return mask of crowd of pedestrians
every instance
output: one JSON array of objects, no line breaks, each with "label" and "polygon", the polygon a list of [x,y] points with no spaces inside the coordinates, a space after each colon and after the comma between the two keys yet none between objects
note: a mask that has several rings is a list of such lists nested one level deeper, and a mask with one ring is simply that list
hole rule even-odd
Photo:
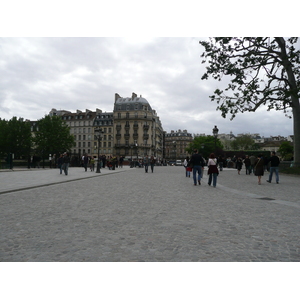
[{"label": "crowd of pedestrians", "polygon": [[227,158],[226,160],[221,156],[217,158],[214,153],[211,153],[207,161],[199,154],[197,149],[195,149],[193,155],[185,158],[183,165],[185,169],[185,176],[189,178],[192,172],[193,176],[193,180],[195,187],[197,184],[201,185],[201,178],[203,178],[204,166],[206,165],[208,168],[207,176],[208,174],[208,185],[216,187],[217,183],[217,179],[220,171],[222,171],[225,165],[228,167],[237,169],[238,175],[240,175],[244,165],[245,169],[245,174],[248,175],[254,174],[258,180],[258,185],[261,185],[261,180],[266,170],[269,171],[269,176],[267,182],[271,184],[273,176],[275,172],[275,179],[277,184],[279,184],[279,169],[280,159],[273,150],[270,158],[265,157],[261,154],[256,156],[250,155],[252,156],[246,155],[245,158],[233,156],[232,158]]}]

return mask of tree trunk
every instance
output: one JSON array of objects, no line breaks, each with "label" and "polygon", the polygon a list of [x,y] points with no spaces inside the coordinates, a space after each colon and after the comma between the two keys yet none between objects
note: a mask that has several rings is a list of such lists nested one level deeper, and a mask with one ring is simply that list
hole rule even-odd
[{"label": "tree trunk", "polygon": [[291,94],[291,98],[293,118],[293,122],[294,140],[293,138],[294,146],[294,159],[295,165],[300,166],[300,106],[299,101],[298,90],[296,81],[291,62],[289,60],[288,56],[286,52],[286,44],[284,38],[280,37],[275,38],[281,50],[280,58],[281,56],[283,66],[287,73]]},{"label": "tree trunk", "polygon": [[300,166],[300,112],[299,101],[298,99],[298,104],[297,106],[293,106],[293,113],[294,139],[294,159],[295,165]]}]

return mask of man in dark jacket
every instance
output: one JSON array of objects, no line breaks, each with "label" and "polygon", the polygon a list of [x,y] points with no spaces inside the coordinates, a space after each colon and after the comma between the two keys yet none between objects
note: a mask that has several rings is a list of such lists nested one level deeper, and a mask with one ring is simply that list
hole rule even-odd
[{"label": "man in dark jacket", "polygon": [[201,185],[202,171],[203,171],[204,163],[202,156],[199,154],[197,148],[196,150],[195,148],[194,153],[191,158],[190,163],[192,164],[193,170],[193,175],[194,185],[197,185],[197,180],[196,175],[198,172],[198,181],[199,185]]},{"label": "man in dark jacket", "polygon": [[70,160],[69,155],[65,152],[63,155],[63,168],[65,175],[68,175],[68,171]]},{"label": "man in dark jacket", "polygon": [[246,170],[246,175],[249,174],[250,176],[251,172],[251,161],[248,155],[246,155],[246,159],[245,157],[244,162]]},{"label": "man in dark jacket", "polygon": [[273,151],[270,158],[269,158],[268,162],[270,162],[270,169],[269,180],[266,181],[270,183],[271,183],[272,179],[273,172],[275,172],[276,178],[276,182],[278,185],[279,181],[279,175],[278,173],[280,160],[279,159],[275,152]]}]

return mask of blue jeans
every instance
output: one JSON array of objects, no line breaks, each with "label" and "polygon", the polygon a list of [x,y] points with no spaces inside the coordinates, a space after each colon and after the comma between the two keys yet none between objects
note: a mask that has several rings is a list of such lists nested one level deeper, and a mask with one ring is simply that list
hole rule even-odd
[{"label": "blue jeans", "polygon": [[146,163],[144,164],[145,168],[145,172],[147,173],[148,171],[148,164]]},{"label": "blue jeans", "polygon": [[272,180],[273,172],[275,172],[276,180],[277,184],[279,181],[279,175],[278,173],[279,167],[270,167],[269,182],[273,181]]},{"label": "blue jeans", "polygon": [[198,173],[198,181],[201,181],[202,173],[202,166],[198,165],[194,165],[196,166],[193,166],[193,178],[195,186],[197,183],[196,177],[196,173]]},{"label": "blue jeans", "polygon": [[210,175],[209,173],[209,177],[208,184],[211,185],[212,180],[213,182],[213,186],[216,187],[217,179],[217,175],[219,174],[215,173],[211,173]]},{"label": "blue jeans", "polygon": [[65,175],[69,175],[68,174],[69,163],[65,163],[64,166],[64,171]]}]

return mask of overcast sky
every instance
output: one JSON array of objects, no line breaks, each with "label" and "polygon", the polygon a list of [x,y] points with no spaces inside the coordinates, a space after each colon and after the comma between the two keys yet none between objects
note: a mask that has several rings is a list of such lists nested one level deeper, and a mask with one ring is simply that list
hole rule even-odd
[{"label": "overcast sky", "polygon": [[[43,118],[53,108],[72,111],[89,109],[93,111],[97,108],[112,112],[115,92],[124,97],[130,97],[133,92],[144,97],[157,112],[165,131],[178,130],[186,130],[191,133],[212,134],[212,128],[217,125],[220,133],[258,133],[263,136],[279,135],[286,136],[293,134],[292,120],[287,118],[282,112],[268,112],[264,106],[255,113],[238,114],[234,120],[230,122],[230,115],[225,119],[221,117],[220,111],[216,111],[217,104],[209,99],[215,89],[227,87],[225,83],[212,80],[202,81],[201,77],[205,70],[200,57],[203,49],[199,42],[203,37],[168,37],[148,38],[149,33],[126,38],[110,37],[75,37],[85,35],[78,29],[71,33],[73,37],[44,37],[38,38],[33,36],[55,36],[58,32],[64,35],[66,31],[54,31],[52,35],[47,31],[30,35],[25,31],[24,35],[33,37],[17,37],[19,28],[11,34],[0,39],[0,118],[9,120],[14,116],[32,120]],[[140,19],[138,15],[134,25],[137,29]],[[121,36],[126,36],[126,32],[120,30]],[[123,23],[127,24],[128,14]],[[183,32],[177,29],[178,35]],[[122,22],[117,24],[122,27]],[[36,23],[34,29],[38,28]]]}]

